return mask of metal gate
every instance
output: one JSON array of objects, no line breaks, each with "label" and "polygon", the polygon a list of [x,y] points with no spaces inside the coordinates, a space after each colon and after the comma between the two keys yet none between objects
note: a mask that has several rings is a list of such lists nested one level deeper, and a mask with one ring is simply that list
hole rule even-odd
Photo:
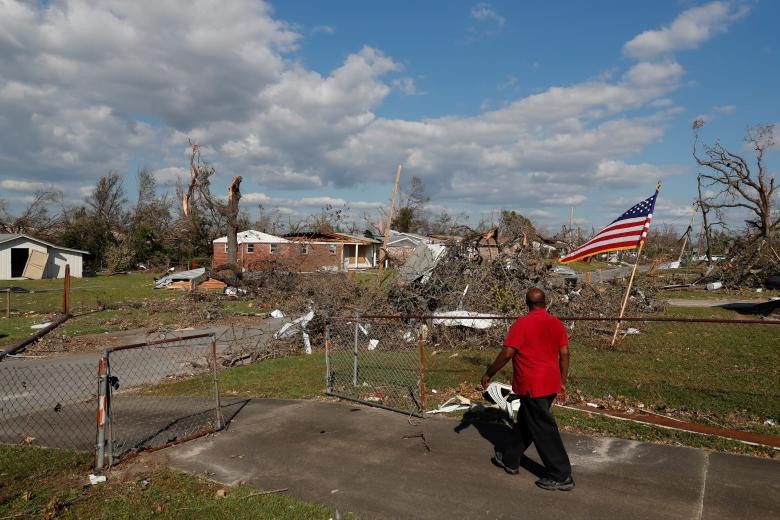
[{"label": "metal gate", "polygon": [[331,318],[326,328],[326,394],[370,405],[422,417],[425,407],[425,360],[424,345],[426,328],[422,320],[409,320],[400,322],[396,319],[389,320],[381,318],[352,316],[348,317]]}]

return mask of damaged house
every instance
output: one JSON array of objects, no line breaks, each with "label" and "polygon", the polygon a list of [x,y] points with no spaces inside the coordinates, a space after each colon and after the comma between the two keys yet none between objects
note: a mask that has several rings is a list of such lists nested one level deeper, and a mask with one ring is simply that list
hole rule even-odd
[{"label": "damaged house", "polygon": [[[253,230],[247,230],[238,233],[237,265],[244,271],[260,270],[268,261],[280,261],[286,263],[299,272],[340,271],[371,268],[376,266],[381,241],[370,238],[354,236],[342,233],[327,232],[291,234],[283,237],[268,234]],[[227,246],[227,236],[213,240],[213,266],[225,265],[228,259]]]}]

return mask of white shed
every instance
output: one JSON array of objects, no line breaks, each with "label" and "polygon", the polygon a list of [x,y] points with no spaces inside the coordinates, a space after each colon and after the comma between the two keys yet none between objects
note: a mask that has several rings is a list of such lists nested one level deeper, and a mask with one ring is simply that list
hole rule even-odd
[{"label": "white shed", "polygon": [[90,253],[86,251],[57,246],[36,238],[21,234],[0,234],[0,280],[8,280],[18,278],[63,278],[65,274],[65,265],[69,263],[71,276],[82,277],[83,261],[83,256]]}]

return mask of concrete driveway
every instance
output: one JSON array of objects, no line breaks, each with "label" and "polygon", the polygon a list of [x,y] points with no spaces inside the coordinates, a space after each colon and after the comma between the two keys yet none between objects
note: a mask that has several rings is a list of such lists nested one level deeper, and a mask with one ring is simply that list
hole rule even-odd
[{"label": "concrete driveway", "polygon": [[509,475],[489,463],[495,445],[502,445],[507,427],[494,423],[464,423],[442,416],[421,421],[392,412],[344,403],[308,401],[252,400],[235,417],[228,431],[172,448],[161,453],[173,467],[231,484],[245,482],[261,489],[289,488],[289,495],[337,508],[341,513],[352,511],[364,518],[489,519],[529,518],[738,519],[778,518],[780,514],[780,462],[695,449],[579,435],[563,435],[572,460],[577,488],[570,493],[541,491],[533,484],[540,469],[537,455],[530,450],[520,475]]}]

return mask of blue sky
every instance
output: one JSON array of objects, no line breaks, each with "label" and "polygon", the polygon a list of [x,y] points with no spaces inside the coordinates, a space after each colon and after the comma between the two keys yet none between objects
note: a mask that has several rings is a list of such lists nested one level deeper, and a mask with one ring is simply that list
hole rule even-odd
[{"label": "blue sky", "polygon": [[[696,185],[689,124],[698,115],[706,118],[703,136],[740,150],[747,126],[780,121],[776,94],[780,70],[779,3],[771,1],[537,2],[483,2],[247,1],[138,2],[65,0],[36,4],[0,1],[0,178],[0,197],[18,207],[38,186],[53,185],[63,190],[68,201],[76,204],[99,176],[112,168],[125,175],[129,192],[139,166],[155,168],[162,187],[171,186],[177,175],[186,175],[188,137],[195,138],[218,171],[214,189],[227,185],[231,175],[242,174],[245,208],[260,203],[294,217],[316,211],[325,203],[347,203],[355,214],[374,214],[388,200],[395,164],[404,164],[403,175],[422,177],[432,197],[431,208],[466,212],[472,225],[494,210],[515,209],[553,232],[567,219],[571,205],[583,226],[601,226],[650,193],[659,177],[664,183],[656,213],[657,221],[686,225]],[[770,171],[777,171],[777,152],[769,156]]]}]

